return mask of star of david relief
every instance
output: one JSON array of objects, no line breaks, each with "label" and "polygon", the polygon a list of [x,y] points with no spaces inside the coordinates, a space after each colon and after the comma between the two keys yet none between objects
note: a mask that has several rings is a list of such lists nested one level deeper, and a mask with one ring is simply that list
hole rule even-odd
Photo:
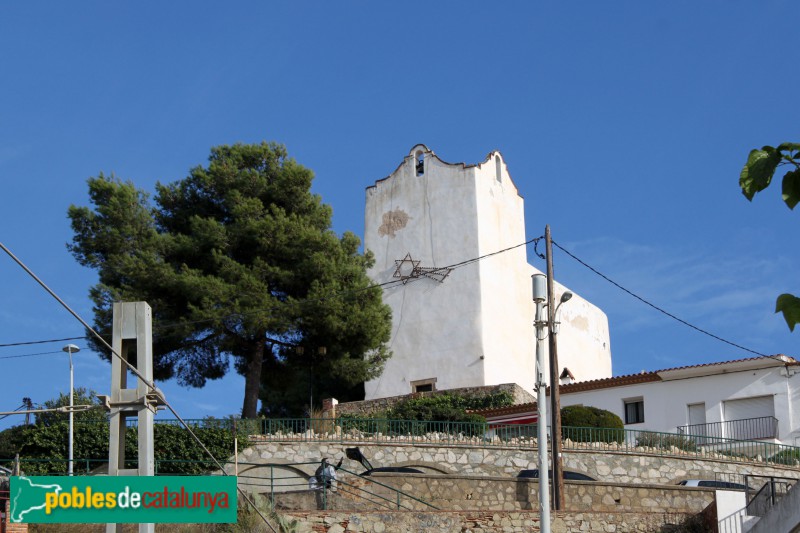
[{"label": "star of david relief", "polygon": [[396,268],[393,277],[401,280],[404,285],[411,279],[416,279],[423,276],[438,282],[442,283],[452,270],[451,268],[421,267],[419,260],[413,260],[409,252],[402,260],[395,260]]}]

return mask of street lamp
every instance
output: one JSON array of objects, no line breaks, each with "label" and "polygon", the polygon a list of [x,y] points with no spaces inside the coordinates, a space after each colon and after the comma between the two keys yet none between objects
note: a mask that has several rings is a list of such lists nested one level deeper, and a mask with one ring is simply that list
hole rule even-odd
[{"label": "street lamp", "polygon": [[558,320],[558,312],[562,304],[568,301],[573,297],[573,293],[569,291],[565,291],[562,295],[554,313],[553,324],[553,333],[558,335],[559,331],[559,327],[560,323]]},{"label": "street lamp", "polygon": [[539,487],[540,528],[541,533],[550,533],[550,505],[549,498],[547,448],[546,395],[546,381],[544,375],[545,362],[544,357],[544,351],[545,329],[548,325],[548,321],[543,319],[543,309],[546,299],[546,277],[542,274],[533,274],[532,278],[533,290],[533,298],[536,308],[535,314],[536,356],[535,386],[537,393],[537,440]]},{"label": "street lamp", "polygon": [[61,349],[69,354],[70,383],[69,410],[69,427],[68,464],[68,475],[73,476],[73,448],[74,426],[74,415],[73,411],[74,393],[74,375],[72,354],[80,351],[79,347],[73,344],[68,344]]}]

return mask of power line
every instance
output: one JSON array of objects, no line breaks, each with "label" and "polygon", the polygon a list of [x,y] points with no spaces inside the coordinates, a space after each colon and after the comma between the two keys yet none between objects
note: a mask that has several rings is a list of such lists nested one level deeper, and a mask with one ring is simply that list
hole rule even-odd
[{"label": "power line", "polygon": [[[377,288],[390,287],[416,281],[421,278],[395,279],[380,283],[374,283],[362,288],[341,290],[322,297],[293,301],[286,304],[301,306],[344,297]],[[246,312],[229,313],[216,318],[202,319],[192,321],[161,324],[153,327],[153,331],[158,331],[170,328],[209,323],[230,318],[240,317],[277,310],[282,308],[276,304],[271,306],[257,309]],[[506,248],[441,267],[434,267],[434,271],[450,269],[454,270],[480,261],[533,243],[537,246],[542,237],[540,236]],[[87,336],[79,337],[0,344],[0,348],[54,342],[87,339]],[[44,352],[40,354],[32,354],[17,356],[0,357],[0,359],[38,355],[42,355],[56,352]]]},{"label": "power line", "polygon": [[658,306],[646,300],[613,280],[585,262],[554,241],[551,243],[576,261],[596,274],[621,290],[645,304],[663,314],[703,334],[722,342],[737,348],[765,358],[771,358],[782,361],[779,357],[759,352],[730,341],[692,324],[687,321],[682,319]]},{"label": "power line", "polygon": [[[396,279],[377,284],[371,284],[365,287],[334,292],[329,295],[311,299],[305,299],[286,303],[290,305],[306,305],[344,297],[373,289],[402,285],[422,279],[422,277],[407,279]],[[454,270],[480,261],[527,245],[531,243],[537,244],[544,237],[540,236],[506,248],[441,267],[433,267],[431,271],[448,270]],[[154,326],[153,331],[163,330],[167,328],[215,322],[215,321],[267,312],[280,309],[277,305],[270,306],[242,313],[233,313],[224,315],[217,318],[207,319],[177,323],[165,324]]]},{"label": "power line", "polygon": [[75,337],[56,339],[45,340],[31,341],[12,343],[0,344],[0,348],[20,346],[26,345],[39,344],[68,341],[73,340],[78,340],[86,338],[85,335],[81,337]]},{"label": "power line", "polygon": [[[730,341],[692,324],[650,302],[616,282],[570,252],[555,241],[552,244],[581,264],[619,289],[659,312],[703,334],[744,351],[763,357],[775,358],[775,356],[759,352]],[[416,281],[422,278],[392,280],[356,289],[350,289],[334,292],[329,295],[311,299],[305,299],[286,303],[290,305],[302,306],[337,299],[367,291],[372,289],[390,287]],[[162,324],[154,327],[154,331],[177,327],[182,327],[194,325],[278,310],[282,306],[273,305],[246,312],[230,313],[217,318],[203,319],[179,323]],[[538,246],[541,236],[510,247],[455,263],[442,267],[435,267],[434,270],[452,270],[475,263],[487,258],[504,253],[534,243],[534,252],[537,256],[542,257],[538,250]],[[68,338],[0,344],[0,348],[7,347],[85,339],[87,337],[72,337]],[[8,359],[52,354],[60,352],[43,352],[39,353],[0,357],[0,359]]]},{"label": "power line", "polygon": [[21,358],[28,357],[39,356],[41,355],[60,354],[64,352],[60,350],[59,351],[41,352],[37,353],[17,355],[5,356],[0,357],[0,360],[7,359]]},{"label": "power line", "polygon": [[[152,381],[143,376],[139,370],[118,353],[82,318],[1,242],[0,248],[8,255],[52,297],[63,307],[110,351],[113,356],[117,357],[128,370],[150,389],[180,422],[201,448],[212,460],[224,475],[228,475],[221,464],[192,429],[177,412]],[[278,532],[241,487],[236,487],[246,501],[259,515],[274,533]]]}]

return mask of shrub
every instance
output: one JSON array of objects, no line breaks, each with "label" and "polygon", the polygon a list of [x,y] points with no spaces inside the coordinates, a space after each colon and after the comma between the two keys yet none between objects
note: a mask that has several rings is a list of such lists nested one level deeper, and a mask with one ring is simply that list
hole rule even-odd
[{"label": "shrub", "polygon": [[[576,405],[561,408],[562,436],[576,442],[624,442],[624,426],[620,417],[609,411],[589,406]],[[589,430],[585,428],[592,428],[595,430]]]},{"label": "shrub", "polygon": [[503,407],[513,404],[513,398],[510,393],[502,391],[496,393],[479,396],[462,396],[449,393],[439,394],[417,398],[411,398],[400,402],[387,412],[388,418],[403,420],[413,420],[468,421],[483,421],[483,418],[465,412],[469,410]]},{"label": "shrub", "polygon": [[674,447],[686,451],[697,451],[697,446],[695,441],[689,438],[676,435],[653,432],[640,432],[636,438],[636,446],[649,447],[668,450]]},{"label": "shrub", "polygon": [[400,421],[410,421],[405,423],[393,423],[392,427],[400,434],[411,434],[418,435],[432,432],[449,433],[462,433],[470,436],[483,434],[486,430],[484,417],[466,411],[476,409],[501,407],[513,404],[513,398],[510,393],[502,391],[482,396],[463,396],[446,393],[416,398],[411,398],[400,402],[386,413],[388,418]]},{"label": "shrub", "polygon": [[793,465],[800,463],[800,448],[792,448],[790,449],[785,449],[781,451],[769,458],[769,462],[778,463],[776,464]]},{"label": "shrub", "polygon": [[[68,423],[55,422],[48,426],[34,425],[26,427],[21,437],[22,441],[20,455],[23,470],[30,475],[60,474],[67,472]],[[216,469],[216,465],[182,426],[156,423],[154,429],[155,459],[158,463],[158,474],[200,474]],[[108,452],[109,427],[107,423],[82,423],[75,426],[74,470],[83,473],[107,462]],[[218,460],[224,462],[233,454],[233,435],[230,429],[219,427],[192,427],[193,431]],[[127,427],[125,441],[126,468],[135,468],[137,460],[137,431],[135,427]],[[249,446],[249,439],[240,431],[238,436],[240,449]]]}]

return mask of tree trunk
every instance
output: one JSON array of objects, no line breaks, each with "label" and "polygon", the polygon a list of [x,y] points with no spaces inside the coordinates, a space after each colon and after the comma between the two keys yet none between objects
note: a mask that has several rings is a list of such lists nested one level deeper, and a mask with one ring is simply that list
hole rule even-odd
[{"label": "tree trunk", "polygon": [[242,419],[253,419],[257,417],[257,411],[260,388],[262,367],[264,354],[265,342],[260,340],[253,347],[251,351],[246,371],[245,380],[245,388],[242,415]]}]

